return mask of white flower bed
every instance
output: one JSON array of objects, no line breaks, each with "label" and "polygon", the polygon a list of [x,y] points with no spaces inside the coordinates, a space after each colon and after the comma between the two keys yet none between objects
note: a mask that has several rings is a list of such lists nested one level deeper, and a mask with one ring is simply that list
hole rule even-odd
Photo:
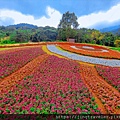
[{"label": "white flower bed", "polygon": [[75,46],[69,46],[72,48],[79,50],[80,49]]},{"label": "white flower bed", "polygon": [[107,50],[103,50],[102,48],[102,52],[110,52]]},{"label": "white flower bed", "polygon": [[54,45],[47,45],[48,50],[49,50],[54,53],[59,54],[63,56],[67,57],[74,60],[80,60],[81,61],[90,63],[103,65],[115,67],[120,67],[120,60],[110,59],[98,58],[87,56],[79,55],[74,53],[66,52],[68,51],[65,52],[61,50],[60,50]]},{"label": "white flower bed", "polygon": [[[83,46],[81,47],[89,50],[92,49],[90,50],[95,50],[95,48],[87,46]],[[98,52],[110,52],[108,50],[100,49],[101,51]],[[69,46],[72,48],[79,50],[81,48],[77,48],[76,46]],[[99,51],[95,51],[93,52],[97,52]]]},{"label": "white flower bed", "polygon": [[91,49],[95,49],[92,47],[86,46],[82,46],[82,48]]}]

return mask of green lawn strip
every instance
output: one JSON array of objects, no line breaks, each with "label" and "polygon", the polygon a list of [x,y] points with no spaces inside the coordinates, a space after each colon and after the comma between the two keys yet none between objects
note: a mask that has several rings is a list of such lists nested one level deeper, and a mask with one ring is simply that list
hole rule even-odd
[{"label": "green lawn strip", "polygon": [[119,51],[120,53],[120,47],[110,47],[110,49],[117,51]]}]

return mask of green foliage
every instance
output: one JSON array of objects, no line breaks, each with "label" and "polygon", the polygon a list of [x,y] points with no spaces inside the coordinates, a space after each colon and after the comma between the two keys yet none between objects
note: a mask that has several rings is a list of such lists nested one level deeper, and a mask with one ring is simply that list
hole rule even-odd
[{"label": "green foliage", "polygon": [[110,49],[118,51],[120,51],[120,47],[111,47]]},{"label": "green foliage", "polygon": [[[64,14],[63,13],[62,19],[61,19],[59,24],[58,27],[58,38],[66,41],[66,39],[73,38],[75,38],[77,34],[77,30],[76,32],[75,28],[76,30],[79,25],[77,21],[77,18],[74,13],[69,13],[69,11],[67,12]],[[72,26],[73,28],[74,29],[71,28]]]},{"label": "green foliage", "polygon": [[82,106],[81,107],[82,111],[83,110],[87,107],[84,105]]},{"label": "green foliage", "polygon": [[98,105],[96,105],[92,107],[94,108],[92,109],[96,110],[98,107]]},{"label": "green foliage", "polygon": [[93,97],[90,99],[93,101],[95,101],[95,98]]},{"label": "green foliage", "polygon": [[0,44],[1,43],[2,44],[14,44],[16,42],[14,41],[9,40],[11,39],[7,39],[5,40],[1,40]]},{"label": "green foliage", "polygon": [[42,109],[41,111],[38,107],[36,110],[37,115],[38,114],[48,114],[48,108],[42,108]]},{"label": "green foliage", "polygon": [[89,43],[94,44],[95,44],[95,41],[93,40]]},{"label": "green foliage", "polygon": [[116,47],[120,47],[120,40],[115,40],[115,45]]},{"label": "green foliage", "polygon": [[[4,27],[0,26],[0,44],[6,44],[21,43],[26,43],[30,41],[34,42],[47,41],[55,41],[57,37],[57,29],[53,27],[45,26],[47,27],[35,27],[31,25],[30,24],[30,29],[28,25],[26,27],[26,25],[27,24],[25,24],[21,25],[17,25],[9,27]],[[9,37],[9,39],[4,39],[5,37]],[[23,25],[25,25],[25,26],[23,26]]]},{"label": "green foliage", "polygon": [[86,112],[81,112],[81,114],[89,114]]},{"label": "green foliage", "polygon": [[70,13],[69,11],[67,12],[64,14],[63,13],[62,19],[61,19],[59,24],[58,27],[59,28],[69,28],[73,27],[74,29],[78,27],[79,25],[77,21],[77,15],[76,17],[75,13]]},{"label": "green foliage", "polygon": [[38,94],[37,96],[36,94],[36,100],[40,99],[39,98]]},{"label": "green foliage", "polygon": [[[75,22],[77,19],[74,13],[70,13],[68,12],[64,14],[63,13],[63,17],[57,29],[53,27],[45,26],[47,27],[38,27],[30,25],[24,24],[16,25],[8,27],[0,26],[0,43],[1,45],[6,44],[24,43],[26,43],[30,41],[33,42],[39,42],[54,41],[58,40],[62,42],[63,41],[65,41],[70,38],[74,38],[75,40],[75,42],[82,43],[88,43],[102,45],[108,46],[115,47],[115,45],[118,47],[120,47],[120,36],[117,34],[115,35],[109,32],[103,33],[102,33],[99,31],[94,29],[90,29],[84,28],[77,29],[78,24]],[[73,18],[73,20],[71,19],[72,18]],[[66,17],[66,21],[65,19]],[[72,27],[73,25],[73,29]],[[71,18],[70,17],[71,16]]]},{"label": "green foliage", "polygon": [[120,109],[120,105],[119,105],[115,108]]},{"label": "green foliage", "polygon": [[6,112],[10,113],[10,111],[7,107],[6,110]]},{"label": "green foliage", "polygon": [[59,29],[58,32],[58,38],[62,40],[62,41],[66,41],[67,38],[75,38],[77,34],[77,31],[76,30],[69,27],[67,28]]},{"label": "green foliage", "polygon": [[31,112],[35,112],[36,108],[32,107],[30,109]]}]

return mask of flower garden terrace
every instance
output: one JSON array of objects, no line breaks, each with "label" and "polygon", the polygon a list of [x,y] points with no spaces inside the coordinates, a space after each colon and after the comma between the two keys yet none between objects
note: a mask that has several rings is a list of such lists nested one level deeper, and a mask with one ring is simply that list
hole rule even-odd
[{"label": "flower garden terrace", "polygon": [[55,42],[51,42],[47,43],[25,44],[23,45],[9,46],[9,50],[4,50],[0,51],[0,114],[36,114],[49,114],[47,113],[56,114],[116,114],[120,114],[120,62],[119,57],[120,53],[110,50],[105,47],[86,44],[67,43]]},{"label": "flower garden terrace", "polygon": [[[17,47],[30,46],[45,45],[59,45],[59,47],[61,47],[63,49],[67,51],[73,52],[79,54],[90,56],[106,58],[119,59],[120,59],[120,53],[116,51],[109,49],[107,48],[109,47],[104,46],[94,45],[92,44],[78,43],[62,42],[38,42],[36,43],[26,43],[20,44],[8,45],[0,46],[0,48],[6,48]],[[96,54],[97,53],[99,54]]]}]

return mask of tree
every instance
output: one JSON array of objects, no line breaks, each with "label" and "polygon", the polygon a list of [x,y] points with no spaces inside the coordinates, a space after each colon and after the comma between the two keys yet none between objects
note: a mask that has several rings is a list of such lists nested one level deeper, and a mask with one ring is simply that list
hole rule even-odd
[{"label": "tree", "polygon": [[120,47],[120,40],[115,40],[115,43],[114,43],[116,47]]},{"label": "tree", "polygon": [[69,39],[70,37],[73,38],[76,36],[76,30],[79,25],[77,21],[77,18],[74,13],[69,13],[69,11],[67,12],[64,14],[63,13],[62,19],[61,19],[59,24],[58,27],[58,37],[59,35],[58,39],[59,38]]},{"label": "tree", "polygon": [[75,13],[69,13],[69,11],[67,12],[64,14],[63,13],[62,20],[60,20],[60,22],[58,26],[58,28],[66,28],[71,27],[69,28],[73,27],[73,29],[76,29],[79,25],[77,21],[77,16],[76,18]]},{"label": "tree", "polygon": [[104,34],[104,38],[102,40],[103,45],[107,46],[111,46],[114,47],[114,42],[116,38],[115,35],[111,34],[113,33],[107,32],[105,33]]}]

